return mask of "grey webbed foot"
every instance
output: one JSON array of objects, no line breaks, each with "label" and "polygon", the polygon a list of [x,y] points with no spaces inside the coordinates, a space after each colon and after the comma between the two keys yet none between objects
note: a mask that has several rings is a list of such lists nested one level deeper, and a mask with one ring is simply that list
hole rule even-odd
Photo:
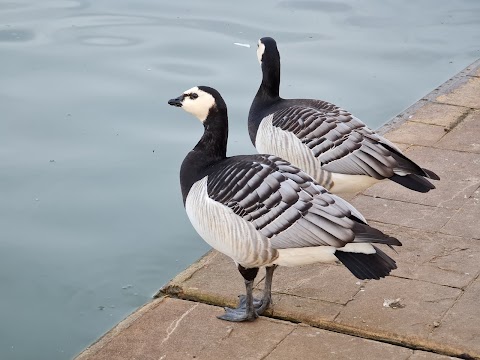
[{"label": "grey webbed foot", "polygon": [[276,267],[276,265],[271,266],[266,268],[265,288],[262,299],[257,299],[253,298],[253,282],[258,271],[258,268],[253,268],[247,269],[238,264],[238,268],[245,280],[246,291],[246,295],[239,296],[239,304],[237,308],[225,308],[225,314],[218,316],[219,319],[236,322],[247,321],[254,321],[258,316],[263,314],[266,309],[270,306],[271,300],[271,286],[273,274]]},{"label": "grey webbed foot", "polygon": [[244,304],[244,306],[243,307],[239,306],[238,308],[230,308],[226,307],[225,309],[225,313],[217,317],[220,319],[228,321],[236,322],[251,321],[255,320],[258,316],[256,312],[252,308],[252,311],[248,312]]}]

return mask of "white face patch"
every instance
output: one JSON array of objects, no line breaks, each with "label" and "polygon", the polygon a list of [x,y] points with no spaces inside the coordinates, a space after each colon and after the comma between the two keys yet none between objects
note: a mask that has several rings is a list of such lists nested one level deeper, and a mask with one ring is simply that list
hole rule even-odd
[{"label": "white face patch", "polygon": [[182,102],[182,108],[196,117],[203,123],[206,119],[210,109],[215,105],[215,101],[214,97],[210,94],[206,92],[201,90],[197,86],[185,91],[184,94],[185,96]]},{"label": "white face patch", "polygon": [[257,57],[260,64],[262,64],[262,58],[265,50],[265,46],[259,39],[258,43],[257,52]]}]

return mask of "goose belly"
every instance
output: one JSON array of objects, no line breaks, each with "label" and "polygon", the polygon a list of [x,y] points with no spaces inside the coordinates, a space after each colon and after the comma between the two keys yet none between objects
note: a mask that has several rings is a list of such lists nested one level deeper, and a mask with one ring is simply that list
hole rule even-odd
[{"label": "goose belly", "polygon": [[319,161],[314,155],[312,151],[298,138],[292,133],[281,129],[272,125],[273,115],[269,115],[262,120],[258,129],[255,141],[256,148],[259,153],[272,154],[284,159],[303,170],[321,185],[328,189],[331,187],[331,173],[322,169]]},{"label": "goose belly", "polygon": [[197,232],[210,246],[230,257],[237,263],[247,268],[262,266],[272,262],[278,255],[276,250],[271,248],[269,239],[264,236],[250,223],[234,213],[231,209],[224,205],[211,199],[208,195],[207,188],[207,177],[204,177],[192,186],[187,196],[185,204],[186,211],[190,221]]}]

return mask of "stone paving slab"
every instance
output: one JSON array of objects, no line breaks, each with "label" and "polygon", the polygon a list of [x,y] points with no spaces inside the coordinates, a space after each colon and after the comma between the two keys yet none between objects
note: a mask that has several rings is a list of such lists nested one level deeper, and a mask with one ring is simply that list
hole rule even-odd
[{"label": "stone paving slab", "polygon": [[479,275],[480,271],[478,264],[480,257],[480,243],[473,239],[433,232],[428,232],[394,225],[370,222],[371,225],[389,234],[394,234],[403,241],[403,245],[394,257],[400,266],[395,270],[394,275],[399,277],[424,281],[455,288],[464,289]]},{"label": "stone paving slab", "polygon": [[[409,116],[407,121],[411,122],[427,124],[440,126],[447,130],[451,129],[462,120],[469,111],[467,108],[458,106],[443,104],[441,103],[425,102],[422,107],[415,111],[415,113]],[[399,137],[396,142],[401,143],[405,143],[406,141]]]},{"label": "stone paving slab", "polygon": [[103,339],[79,356],[78,360],[89,359],[104,360],[119,359],[166,359],[261,359],[268,355],[275,347],[281,341],[294,330],[295,325],[289,323],[263,318],[254,323],[231,323],[219,320],[215,317],[223,312],[222,308],[210,306],[204,304],[167,298],[163,298],[154,301],[147,311],[134,321],[124,326],[119,334],[112,338]]},{"label": "stone paving slab", "polygon": [[386,344],[352,336],[348,336],[337,333],[306,326],[298,326],[295,330],[280,343],[264,360],[290,360],[295,359],[314,360],[323,359],[328,360],[351,359],[374,359],[382,360],[389,359],[398,360],[402,359],[415,360],[439,360],[456,359],[452,357],[445,356],[423,351],[413,351],[409,349],[396,346],[387,346]]},{"label": "stone paving slab", "polygon": [[471,76],[475,76],[480,77],[480,69],[479,67],[476,71],[475,70]]},{"label": "stone paving slab", "polygon": [[480,156],[476,154],[451,150],[428,148],[413,146],[406,151],[406,155],[420,163],[426,168],[432,169],[441,177],[441,181],[432,181],[436,187],[436,189],[425,194],[413,192],[406,189],[391,181],[382,182],[371,187],[364,192],[365,195],[386,199],[397,200],[410,203],[452,209],[459,209],[467,202],[469,197],[480,187]]},{"label": "stone paving slab", "polygon": [[429,352],[421,351],[414,351],[413,355],[407,359],[410,360],[438,360],[457,359],[454,357],[445,356]]},{"label": "stone paving slab", "polygon": [[444,226],[456,214],[457,210],[439,207],[424,205],[410,202],[386,199],[386,198],[359,195],[350,202],[365,216],[367,220],[419,229],[427,231],[434,231]]},{"label": "stone paving slab", "polygon": [[407,121],[404,125],[396,129],[389,133],[387,133],[385,137],[389,140],[395,143],[401,143],[413,145],[431,146],[440,140],[446,134],[445,127],[442,126],[426,124],[412,121]]},{"label": "stone paving slab", "polygon": [[[452,130],[450,134],[438,142],[437,146],[446,149],[450,149],[458,151],[462,151],[480,154],[480,110],[473,110],[468,115],[459,125]],[[480,167],[480,161],[477,166]],[[480,93],[479,91],[478,97],[480,97]]]},{"label": "stone paving slab", "polygon": [[[279,267],[275,272],[275,277],[280,277],[282,281],[274,282],[272,286],[272,291],[282,294],[294,294],[295,296],[344,305],[351,301],[361,288],[362,281],[360,281],[354,277],[349,277],[349,271],[342,266],[329,265],[325,264],[315,264],[302,266],[297,268],[301,273],[303,277],[299,278],[297,273],[289,268]],[[332,287],[331,284],[342,284],[342,286]]]},{"label": "stone paving slab", "polygon": [[477,188],[472,197],[470,197],[466,203],[440,230],[440,232],[450,234],[462,234],[466,236],[469,236],[480,241],[480,227],[479,223],[480,217],[480,192]]},{"label": "stone paving slab", "polygon": [[442,103],[451,104],[468,108],[480,109],[480,79],[476,77],[471,77],[463,84],[449,93],[441,95],[437,97],[436,101]]},{"label": "stone paving slab", "polygon": [[480,316],[480,309],[479,305],[480,293],[480,278],[477,278],[469,288],[469,291],[463,293],[456,303],[447,313],[440,326],[434,330],[430,336],[430,339],[455,346],[455,344],[462,343],[470,349],[475,350],[476,354],[480,354],[480,328],[479,324]]},{"label": "stone paving slab", "polygon": [[417,351],[393,345],[332,332],[299,324],[261,317],[253,323],[231,323],[218,320],[215,316],[223,312],[222,308],[209,305],[165,297],[154,301],[147,305],[140,314],[135,314],[133,320],[130,316],[111,331],[117,336],[105,336],[78,356],[76,360],[177,360],[193,359],[204,360],[221,359],[238,360],[325,359],[391,359],[395,360],[420,359],[445,360],[450,358],[421,351]]},{"label": "stone paving slab", "polygon": [[[421,281],[391,277],[386,281],[369,281],[353,300],[343,309],[335,321],[344,324],[365,330],[375,331],[379,333],[394,334],[420,342],[425,341],[437,323],[441,321],[443,316],[453,305],[463,292],[459,289],[448,287]],[[388,305],[390,302],[395,305]]]},{"label": "stone paving slab", "polygon": [[403,359],[407,360],[412,355],[413,351],[408,349],[381,343],[356,337],[348,336],[311,327],[303,326],[299,326],[267,356],[265,360],[281,360],[304,359],[330,359],[334,360],[341,359]]}]

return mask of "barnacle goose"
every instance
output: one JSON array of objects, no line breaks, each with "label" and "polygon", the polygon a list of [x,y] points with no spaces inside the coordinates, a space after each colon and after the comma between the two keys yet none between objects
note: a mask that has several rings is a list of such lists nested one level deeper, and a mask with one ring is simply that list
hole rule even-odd
[{"label": "barnacle goose", "polygon": [[[167,102],[171,105],[182,108],[195,116],[203,123],[204,133],[200,140],[183,161],[180,172],[181,189],[186,212],[194,228],[209,245],[233,259],[245,281],[246,296],[242,297],[237,309],[227,308],[219,318],[230,321],[254,320],[270,306],[273,271],[277,265],[292,266],[322,262],[342,262],[358,279],[379,279],[388,275],[396,266],[396,262],[371,243],[401,246],[399,241],[366,224],[365,218],[351,205],[339,197],[328,192],[303,171],[277,156],[261,154],[226,157],[228,130],[227,107],[222,97],[215,89],[200,85],[186,91],[180,96]],[[252,290],[254,280],[261,266],[266,266],[266,279],[262,299],[253,299]]]},{"label": "barnacle goose", "polygon": [[309,99],[284,99],[279,96],[280,76],[280,57],[275,40],[265,36],[258,41],[257,56],[262,68],[263,79],[249,111],[248,125],[251,141],[260,153],[274,154],[285,159],[302,169],[330,191],[334,193],[355,192],[387,178],[412,190],[425,193],[436,187],[425,178],[440,180],[434,172],[422,168],[406,157],[393,143],[372,131],[360,120],[345,110],[325,101]]}]

